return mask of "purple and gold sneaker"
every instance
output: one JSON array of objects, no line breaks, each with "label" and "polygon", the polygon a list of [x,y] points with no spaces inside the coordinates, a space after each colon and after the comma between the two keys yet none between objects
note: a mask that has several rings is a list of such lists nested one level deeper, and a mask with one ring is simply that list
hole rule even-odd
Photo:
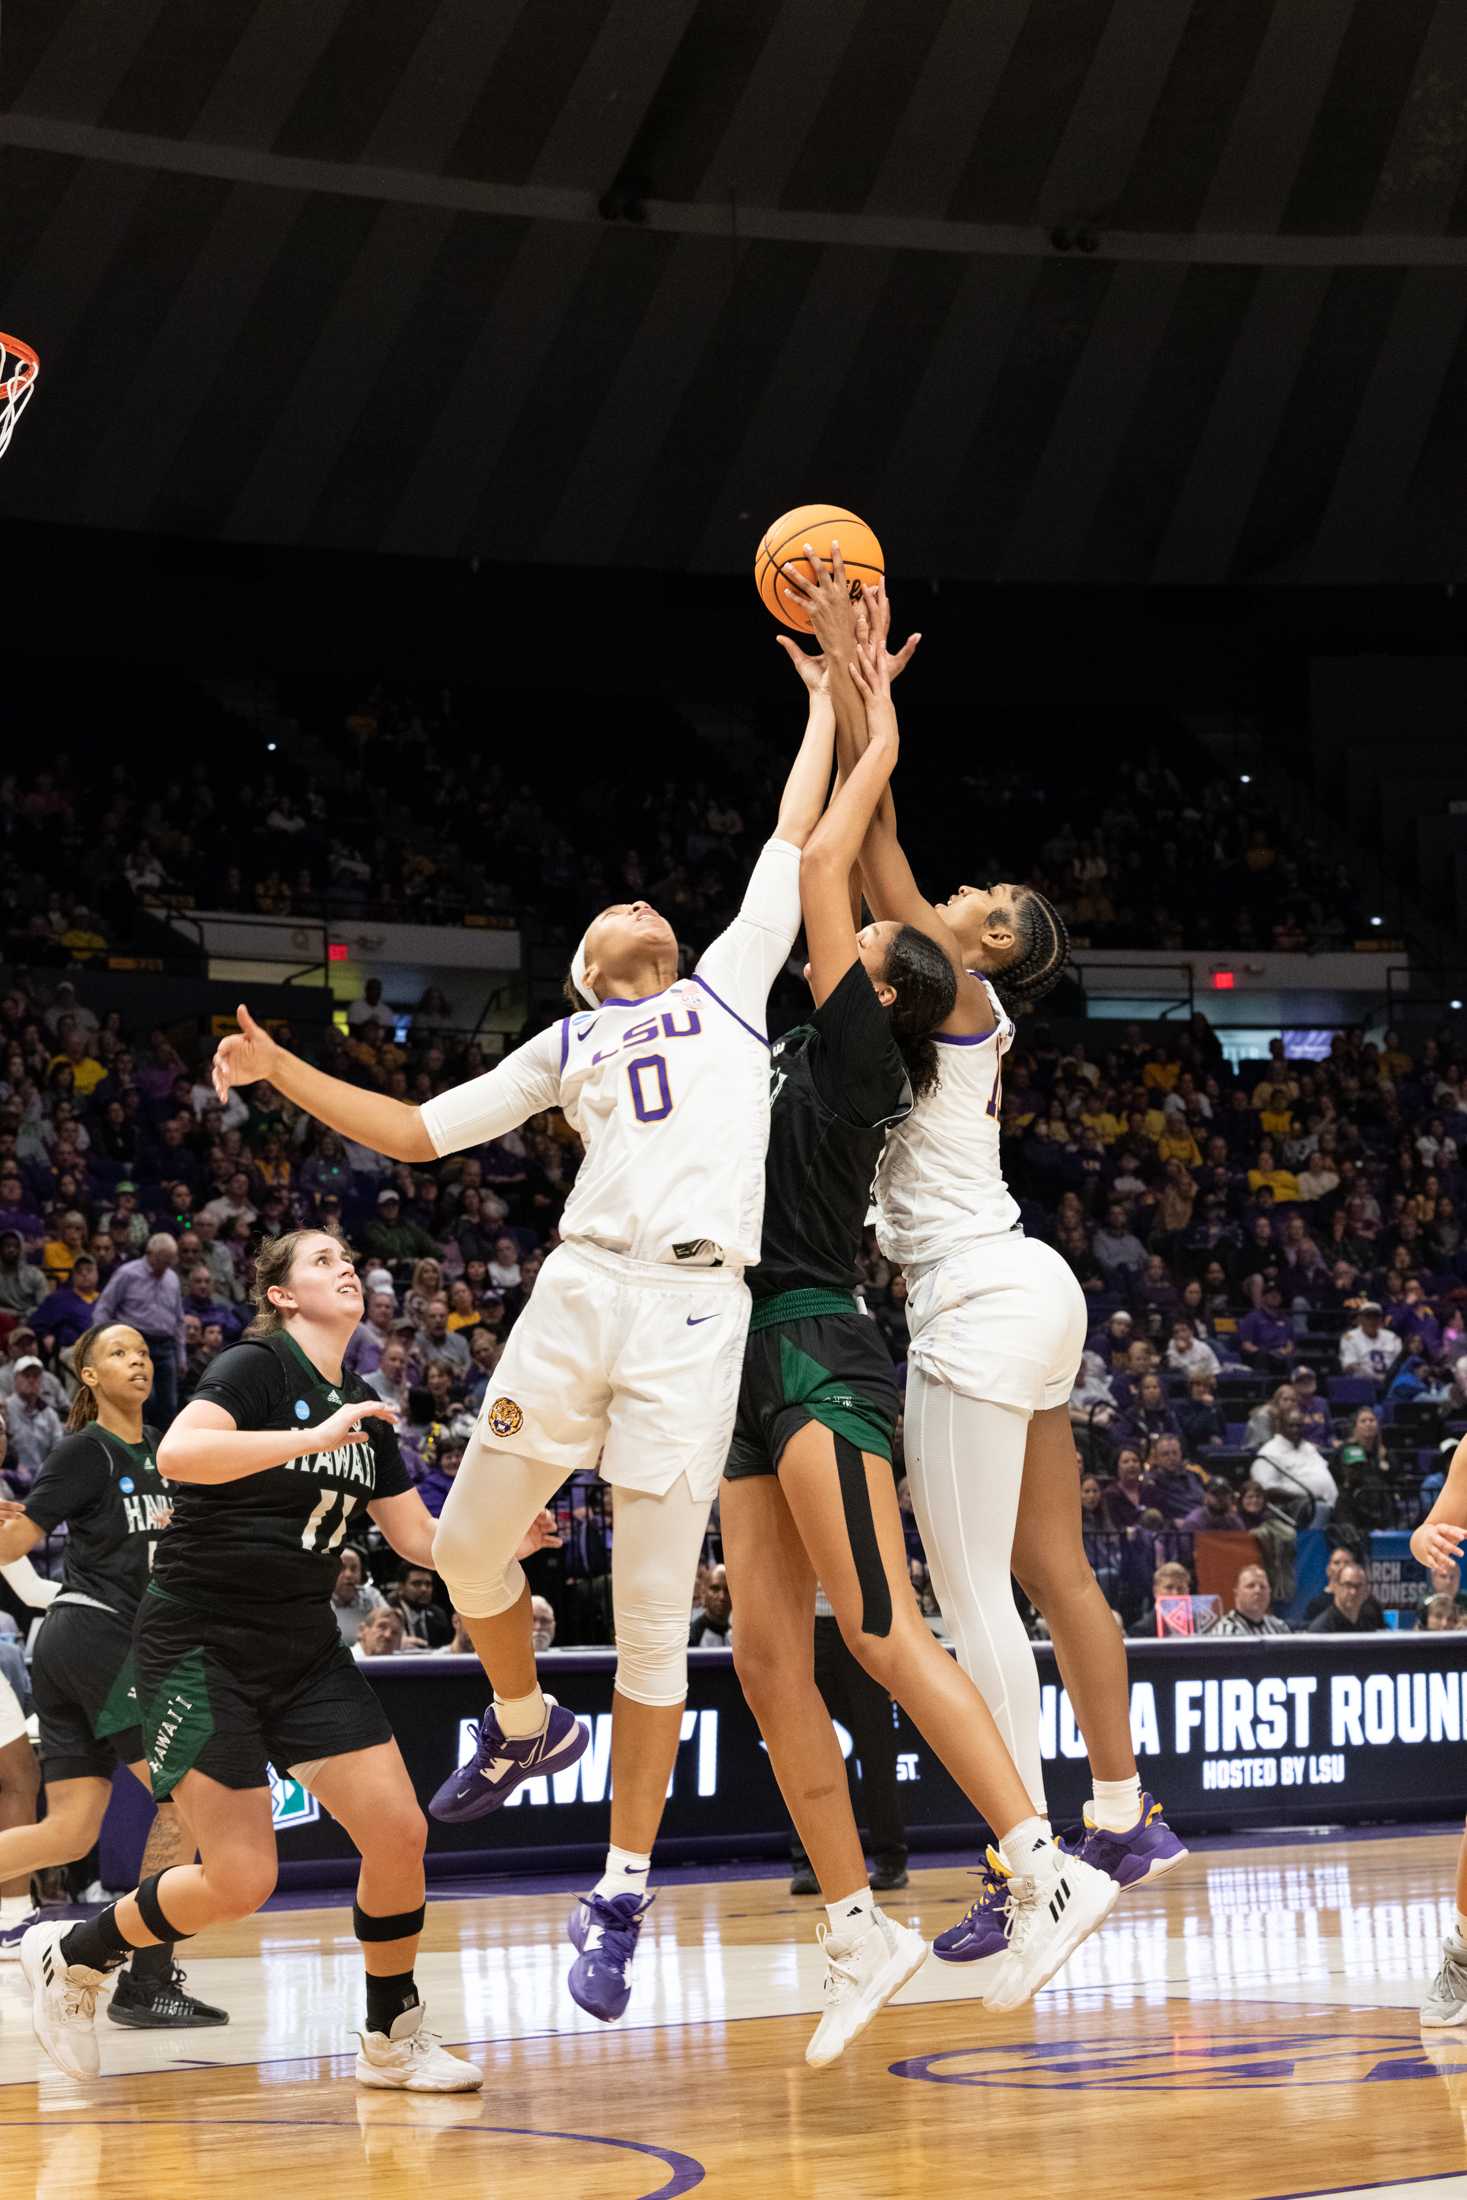
[{"label": "purple and gold sneaker", "polygon": [[1123,1890],[1165,1874],[1189,1854],[1162,1816],[1162,1806],[1147,1793],[1142,1793],[1140,1818],[1129,1831],[1118,1833],[1096,1826],[1090,1805],[1084,1807],[1084,1826],[1060,1837],[1060,1846],[1066,1854],[1075,1855],[1108,1876]]},{"label": "purple and gold sneaker", "polygon": [[607,1898],[591,1893],[580,1897],[568,1921],[568,1934],[579,1953],[567,1977],[571,1997],[583,2010],[602,2021],[611,2022],[621,2018],[630,1998],[630,1973],[642,1922],[655,1896],[629,1893]]},{"label": "purple and gold sneaker", "polygon": [[942,1961],[953,1963],[973,1962],[1004,1953],[1007,1949],[1008,1883],[1011,1876],[997,1852],[991,1846],[986,1852],[986,1866],[980,1875],[980,1893],[961,1920],[935,1938],[932,1952]]},{"label": "purple and gold sneaker", "polygon": [[431,1817],[452,1824],[475,1820],[500,1807],[523,1781],[557,1772],[575,1762],[589,1746],[589,1730],[548,1695],[546,1724],[537,1735],[524,1738],[505,1737],[492,1702],[481,1719],[475,1756],[441,1785],[427,1806]]}]

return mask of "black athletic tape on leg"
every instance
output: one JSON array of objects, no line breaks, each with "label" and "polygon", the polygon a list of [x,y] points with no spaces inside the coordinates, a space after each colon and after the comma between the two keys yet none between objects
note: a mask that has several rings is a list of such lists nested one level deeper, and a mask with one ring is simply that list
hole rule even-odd
[{"label": "black athletic tape on leg", "polygon": [[168,1919],[161,1906],[159,1892],[161,1881],[167,1874],[163,1871],[154,1874],[139,1885],[135,1897],[144,1924],[157,1941],[170,1943],[191,1937],[181,1931]]},{"label": "black athletic tape on leg", "polygon": [[366,1913],[355,1900],[353,1906],[353,1925],[355,1937],[362,1942],[390,1942],[420,1934],[423,1928],[426,1912],[426,1903],[419,1905],[414,1911],[383,1917],[374,1917]]},{"label": "black athletic tape on leg", "polygon": [[864,1460],[860,1451],[845,1435],[833,1432],[844,1516],[862,1599],[862,1630],[879,1639],[891,1634],[892,1610],[890,1591],[878,1544]]}]

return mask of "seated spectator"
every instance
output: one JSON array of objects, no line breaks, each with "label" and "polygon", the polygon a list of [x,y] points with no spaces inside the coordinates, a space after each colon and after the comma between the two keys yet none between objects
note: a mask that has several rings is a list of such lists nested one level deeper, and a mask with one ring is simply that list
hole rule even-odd
[{"label": "seated spectator", "polygon": [[1271,1610],[1272,1592],[1269,1577],[1262,1564],[1253,1564],[1241,1569],[1235,1581],[1231,1610],[1221,1619],[1214,1633],[1234,1637],[1254,1637],[1283,1635],[1291,1632],[1287,1623]]},{"label": "seated spectator", "polygon": [[[1372,1622],[1366,1615],[1368,1596],[1368,1578],[1364,1568],[1355,1558],[1349,1556],[1337,1571],[1326,1607],[1308,1627],[1311,1633],[1359,1633],[1372,1631]],[[1381,1624],[1378,1605],[1374,1625]]]},{"label": "seated spectator", "polygon": [[461,1277],[449,1286],[447,1324],[450,1334],[462,1335],[471,1347],[473,1334],[481,1324],[482,1316],[469,1283]]},{"label": "seated spectator", "polygon": [[1291,1383],[1303,1422],[1305,1436],[1323,1451],[1333,1442],[1333,1427],[1327,1404],[1319,1392],[1316,1375],[1311,1367],[1301,1364],[1292,1369]]},{"label": "seated spectator", "polygon": [[1192,1595],[1192,1585],[1188,1568],[1178,1561],[1163,1561],[1153,1572],[1150,1599],[1142,1608],[1134,1625],[1127,1629],[1128,1634],[1138,1637],[1154,1637],[1159,1633],[1157,1605],[1162,1598]]},{"label": "seated spectator", "polygon": [[199,1261],[186,1272],[182,1297],[182,1305],[185,1316],[194,1315],[202,1328],[211,1323],[218,1323],[227,1341],[233,1341],[239,1327],[233,1303],[220,1300],[214,1290],[212,1272],[205,1262]]},{"label": "seated spectator", "polygon": [[404,1562],[388,1601],[402,1617],[406,1637],[421,1643],[425,1649],[445,1649],[452,1638],[453,1628],[448,1612],[435,1601],[435,1576],[430,1568]]},{"label": "seated spectator", "polygon": [[1282,1292],[1277,1282],[1267,1282],[1263,1288],[1261,1304],[1243,1317],[1238,1326],[1238,1342],[1246,1363],[1280,1370],[1291,1361],[1294,1353],[1295,1337],[1292,1323],[1284,1313]]},{"label": "seated spectator", "polygon": [[1334,1463],[1342,1486],[1347,1478],[1353,1487],[1366,1483],[1382,1485],[1391,1479],[1392,1465],[1377,1412],[1371,1407],[1361,1407],[1355,1411],[1337,1449]]},{"label": "seated spectator", "polygon": [[43,1391],[44,1368],[38,1357],[27,1354],[14,1363],[14,1389],[4,1406],[8,1438],[7,1473],[23,1494],[29,1486],[52,1449],[61,1441],[63,1425],[58,1413],[46,1400]]},{"label": "seated spectator", "polygon": [[1457,1562],[1449,1561],[1441,1565],[1435,1565],[1427,1569],[1427,1590],[1432,1597],[1448,1597],[1460,1613],[1463,1608],[1461,1589],[1461,1567]]},{"label": "seated spectator", "polygon": [[364,1378],[367,1385],[383,1402],[397,1406],[401,1414],[407,1414],[409,1404],[408,1347],[406,1339],[400,1335],[388,1336],[376,1368]]},{"label": "seated spectator", "polygon": [[1299,1396],[1292,1383],[1281,1383],[1267,1400],[1252,1409],[1245,1425],[1244,1443],[1256,1452],[1280,1431],[1284,1415],[1300,1408]]},{"label": "seated spectator", "polygon": [[1283,1412],[1279,1432],[1262,1447],[1251,1463],[1250,1474],[1263,1488],[1284,1498],[1296,1511],[1307,1504],[1300,1524],[1322,1526],[1327,1522],[1339,1497],[1339,1488],[1321,1452],[1304,1437],[1302,1417],[1296,1404]]},{"label": "seated spectator", "polygon": [[436,1360],[447,1363],[459,1378],[466,1378],[470,1367],[470,1346],[462,1334],[451,1331],[449,1325],[449,1302],[444,1296],[438,1296],[430,1300],[424,1312],[422,1324],[415,1337],[413,1351],[419,1366],[425,1370]]},{"label": "seated spectator", "polygon": [[377,1218],[366,1227],[363,1240],[366,1252],[388,1264],[402,1264],[420,1258],[437,1256],[437,1244],[420,1225],[403,1217],[401,1193],[394,1185],[385,1185],[377,1195]]},{"label": "seated spectator", "polygon": [[537,1657],[553,1649],[557,1627],[555,1611],[548,1599],[541,1595],[533,1595],[531,1599],[532,1647]]},{"label": "seated spectator", "polygon": [[1126,1279],[1140,1273],[1147,1258],[1145,1248],[1130,1226],[1126,1206],[1115,1200],[1108,1209],[1106,1223],[1095,1233],[1091,1251],[1113,1287],[1123,1285]]},{"label": "seated spectator", "polygon": [[1255,1164],[1247,1173],[1247,1182],[1250,1190],[1256,1193],[1261,1187],[1270,1191],[1277,1203],[1295,1203],[1301,1198],[1301,1192],[1298,1180],[1292,1171],[1279,1165],[1271,1144],[1265,1141],[1260,1147]]},{"label": "seated spectator", "polygon": [[[35,1329],[27,1324],[18,1324],[5,1339],[5,1357],[0,1363],[0,1404],[12,1397],[15,1391],[17,1369],[22,1360],[38,1357],[39,1338]],[[42,1397],[63,1417],[68,1409],[68,1391],[63,1381],[48,1369],[42,1375]]]},{"label": "seated spectator", "polygon": [[71,1268],[68,1280],[50,1293],[36,1309],[35,1326],[39,1338],[47,1341],[49,1351],[67,1351],[93,1322],[92,1311],[99,1295],[99,1283],[96,1263],[89,1252],[79,1256]]},{"label": "seated spectator", "polygon": [[1339,1352],[1340,1368],[1344,1375],[1368,1378],[1380,1386],[1391,1371],[1403,1348],[1399,1337],[1382,1326],[1382,1310],[1378,1302],[1366,1299],[1359,1305],[1357,1326],[1345,1331],[1341,1338]]},{"label": "seated spectator", "polygon": [[1118,1430],[1123,1439],[1144,1448],[1160,1435],[1178,1436],[1178,1424],[1159,1375],[1152,1372],[1142,1376],[1136,1386],[1131,1402],[1124,1412]]},{"label": "seated spectator", "polygon": [[400,1654],[405,1649],[405,1629],[401,1613],[390,1604],[385,1603],[368,1613],[362,1621],[350,1655],[359,1662],[369,1658]]},{"label": "seated spectator", "polygon": [[1176,1406],[1176,1417],[1185,1448],[1193,1454],[1224,1443],[1226,1439],[1226,1419],[1217,1402],[1215,1384],[1211,1377],[1201,1373],[1190,1378],[1188,1398]]},{"label": "seated spectator", "polygon": [[505,1292],[519,1289],[522,1281],[520,1248],[514,1237],[508,1233],[502,1233],[495,1239],[493,1255],[488,1267],[489,1280],[495,1288]]},{"label": "seated spectator", "polygon": [[1185,1374],[1190,1380],[1198,1376],[1216,1378],[1221,1365],[1211,1347],[1197,1336],[1193,1323],[1186,1318],[1180,1318],[1173,1323],[1165,1359],[1167,1368]]},{"label": "seated spectator", "polygon": [[465,1392],[465,1405],[476,1414],[479,1410],[490,1386],[495,1380],[498,1363],[503,1351],[503,1339],[482,1322],[472,1333],[470,1377]]},{"label": "seated spectator", "polygon": [[349,1342],[345,1356],[346,1369],[368,1378],[379,1366],[396,1318],[396,1300],[393,1291],[378,1289],[370,1292],[366,1301],[363,1320]]},{"label": "seated spectator", "polygon": [[731,1641],[731,1600],[725,1568],[721,1564],[710,1567],[703,1594],[702,1609],[692,1622],[689,1635],[689,1647],[724,1647]]},{"label": "seated spectator", "polygon": [[1422,1605],[1422,1624],[1425,1631],[1452,1631],[1458,1629],[1462,1623],[1460,1608],[1456,1599],[1446,1595],[1432,1595]]},{"label": "seated spectator", "polygon": [[31,1317],[47,1295],[48,1286],[44,1271],[24,1257],[23,1241],[18,1231],[12,1228],[0,1231],[0,1311],[25,1319]]},{"label": "seated spectator", "polygon": [[[1346,1546],[1340,1545],[1331,1549],[1327,1563],[1325,1588],[1309,1600],[1303,1615],[1303,1624],[1307,1630],[1334,1607],[1335,1589],[1342,1571],[1359,1563],[1356,1554]],[[1362,1627],[1379,1630],[1385,1624],[1379,1604],[1368,1591],[1361,1607]]]},{"label": "seated spectator", "polygon": [[337,1579],[332,1592],[332,1607],[341,1638],[349,1648],[355,1645],[364,1622],[373,1613],[381,1609],[386,1601],[381,1592],[367,1579],[363,1555],[352,1545],[346,1544],[340,1549]]},{"label": "seated spectator", "polygon": [[1258,1543],[1275,1602],[1281,1604],[1291,1603],[1295,1594],[1296,1579],[1295,1570],[1298,1530],[1292,1517],[1271,1501],[1268,1490],[1250,1477],[1238,1494],[1238,1509],[1245,1528]]},{"label": "seated spectator", "polygon": [[1151,1440],[1143,1489],[1147,1505],[1160,1511],[1168,1523],[1177,1524],[1198,1505],[1206,1479],[1201,1469],[1184,1461],[1180,1437],[1174,1433],[1160,1433]]},{"label": "seated spectator", "polygon": [[1181,1518],[1178,1524],[1184,1532],[1241,1532],[1247,1524],[1237,1509],[1232,1485],[1222,1476],[1212,1476],[1203,1487],[1202,1502]]},{"label": "seated spectator", "polygon": [[1138,1527],[1149,1502],[1143,1490],[1143,1466],[1141,1453],[1133,1444],[1124,1444],[1117,1453],[1113,1481],[1103,1491],[1103,1511],[1106,1528],[1114,1533]]},{"label": "seated spectator", "polygon": [[417,1486],[425,1505],[435,1518],[439,1517],[463,1458],[466,1447],[464,1438],[447,1429],[442,1429],[423,1452],[424,1472]]}]

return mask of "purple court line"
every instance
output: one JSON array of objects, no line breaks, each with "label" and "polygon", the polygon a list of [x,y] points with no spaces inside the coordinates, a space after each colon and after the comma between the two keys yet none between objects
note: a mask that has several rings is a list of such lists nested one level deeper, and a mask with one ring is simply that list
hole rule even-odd
[{"label": "purple court line", "polygon": [[[430,2136],[523,2136],[603,2146],[645,2155],[663,2163],[673,2172],[670,2181],[641,2196],[637,2200],[675,2200],[705,2181],[706,2168],[690,2156],[649,2143],[598,2135],[483,2125],[461,2125],[427,2130]],[[68,2128],[107,2126],[162,2128],[229,2128],[259,2130],[282,2128],[313,2128],[358,2131],[358,2126],[343,2119],[315,2118],[160,2118],[146,2117],[73,2119],[63,2126],[54,2118],[5,2119],[0,2128],[18,2128],[42,2125],[55,2133]],[[397,2125],[374,2124],[374,2129],[398,2128],[424,2137],[425,2125],[410,2119]]]},{"label": "purple court line", "polygon": [[1412,2174],[1408,2172],[1397,2177],[1298,2191],[1270,2196],[1261,2196],[1261,2200],[1331,2200],[1335,2194],[1352,2194],[1386,2190],[1394,2186],[1441,2182],[1451,2179],[1463,2180],[1464,2172],[1457,2171]]}]

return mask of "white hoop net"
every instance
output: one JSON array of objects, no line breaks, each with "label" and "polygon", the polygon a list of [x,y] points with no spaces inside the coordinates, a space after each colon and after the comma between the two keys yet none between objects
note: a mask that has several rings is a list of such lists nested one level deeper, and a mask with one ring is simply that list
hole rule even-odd
[{"label": "white hoop net", "polygon": [[33,394],[39,371],[38,357],[31,348],[19,340],[0,333],[0,457],[7,449],[16,424]]}]

